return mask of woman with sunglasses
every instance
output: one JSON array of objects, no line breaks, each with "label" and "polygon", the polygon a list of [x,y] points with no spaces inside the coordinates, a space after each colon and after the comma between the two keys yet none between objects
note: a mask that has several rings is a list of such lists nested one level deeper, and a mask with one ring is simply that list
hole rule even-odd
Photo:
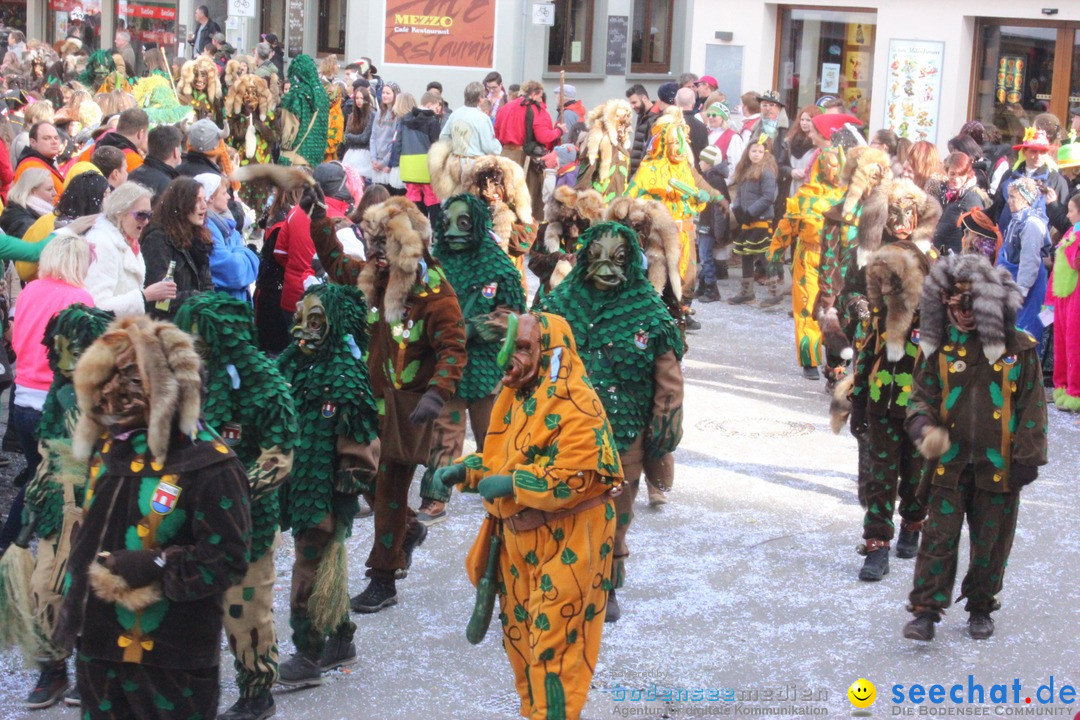
[{"label": "woman with sunglasses", "polygon": [[146,264],[146,281],[156,283],[166,277],[171,266],[173,270],[174,297],[167,307],[159,306],[147,295],[146,310],[152,317],[171,321],[180,306],[189,298],[200,293],[214,291],[209,259],[214,244],[210,233],[205,227],[208,204],[203,186],[193,178],[182,177],[174,179],[157,204],[151,222],[144,230],[141,238]]},{"label": "woman with sunglasses", "polygon": [[102,213],[85,237],[92,249],[90,266],[84,285],[92,296],[97,307],[114,312],[119,316],[145,313],[145,303],[176,298],[176,283],[169,281],[156,282],[144,288],[146,265],[139,243],[140,236],[152,217],[150,191],[134,182],[125,182],[111,192],[102,205]]}]

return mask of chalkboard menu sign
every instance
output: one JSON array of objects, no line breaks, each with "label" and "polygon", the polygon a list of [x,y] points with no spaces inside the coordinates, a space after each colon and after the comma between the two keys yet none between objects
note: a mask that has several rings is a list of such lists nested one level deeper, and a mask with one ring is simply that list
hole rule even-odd
[{"label": "chalkboard menu sign", "polygon": [[303,47],[304,0],[288,0],[287,25],[288,23],[287,40],[287,48],[289,57],[294,58],[301,54]]},{"label": "chalkboard menu sign", "polygon": [[608,32],[605,71],[607,75],[622,75],[626,73],[628,29],[628,16],[609,15],[607,28]]}]

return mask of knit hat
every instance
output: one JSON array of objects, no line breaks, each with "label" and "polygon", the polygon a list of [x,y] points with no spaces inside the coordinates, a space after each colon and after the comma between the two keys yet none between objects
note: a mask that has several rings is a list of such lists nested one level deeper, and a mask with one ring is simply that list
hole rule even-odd
[{"label": "knit hat", "polygon": [[218,147],[220,141],[228,136],[228,131],[222,129],[215,125],[213,121],[208,118],[204,118],[194,123],[188,131],[188,142],[191,148],[197,152],[207,153]]},{"label": "knit hat", "polygon": [[346,202],[353,202],[353,198],[346,184],[346,173],[340,162],[333,161],[323,163],[314,168],[313,177],[322,189],[325,195]]},{"label": "knit hat", "polygon": [[1056,163],[1059,169],[1070,168],[1080,166],[1080,143],[1074,142],[1070,142],[1060,146],[1057,155]]},{"label": "knit hat", "polygon": [[194,179],[203,187],[205,198],[208,201],[217,192],[223,179],[220,174],[207,172],[196,175]]},{"label": "knit hat", "polygon": [[730,110],[723,102],[713,102],[707,109],[705,114],[708,116],[718,116],[727,121],[730,117]]},{"label": "knit hat", "polygon": [[674,105],[676,95],[680,85],[674,82],[668,82],[660,85],[657,91],[657,95],[659,100],[669,105]]},{"label": "knit hat", "polygon": [[811,118],[811,122],[819,134],[826,139],[831,139],[833,133],[839,130],[845,125],[849,124],[854,127],[858,127],[862,126],[862,122],[856,117],[852,115],[841,113],[834,113],[826,114],[822,113]]},{"label": "knit hat", "polygon": [[563,95],[564,101],[573,101],[577,99],[576,90],[576,86],[569,84],[563,84]]},{"label": "knit hat", "polygon": [[1013,180],[1009,187],[1009,190],[1016,190],[1019,195],[1026,201],[1028,205],[1033,205],[1037,199],[1040,193],[1037,183],[1032,178],[1024,177]]},{"label": "knit hat", "polygon": [[721,153],[720,148],[714,145],[709,145],[702,150],[699,156],[699,161],[710,166],[715,166],[720,161],[722,153]]}]

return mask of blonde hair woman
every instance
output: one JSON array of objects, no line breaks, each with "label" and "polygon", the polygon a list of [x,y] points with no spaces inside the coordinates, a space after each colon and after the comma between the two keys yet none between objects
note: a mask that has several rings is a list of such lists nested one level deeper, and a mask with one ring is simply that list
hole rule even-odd
[{"label": "blonde hair woman", "polygon": [[21,239],[27,230],[42,216],[53,212],[56,199],[56,194],[51,174],[47,170],[37,167],[31,167],[24,170],[9,191],[7,204],[0,216],[0,228],[8,235]]}]

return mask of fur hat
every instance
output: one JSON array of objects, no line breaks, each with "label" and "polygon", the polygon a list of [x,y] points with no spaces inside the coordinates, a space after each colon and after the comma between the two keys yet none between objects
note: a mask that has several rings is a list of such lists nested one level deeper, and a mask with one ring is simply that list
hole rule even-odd
[{"label": "fur hat", "polygon": [[623,156],[630,157],[633,141],[633,111],[628,101],[624,99],[611,99],[587,113],[586,122],[589,127],[585,142],[584,153],[590,165],[597,166],[596,178],[609,178],[612,163],[617,148],[621,148]]},{"label": "fur hat", "polygon": [[221,87],[217,67],[211,58],[202,55],[195,59],[185,62],[181,68],[180,79],[177,89],[177,94],[182,104],[189,104],[194,91],[194,81],[197,70],[206,73],[206,92],[208,99],[212,102],[216,101],[221,95]]},{"label": "fur hat", "polygon": [[679,270],[679,260],[681,252],[680,232],[667,207],[659,201],[630,198],[623,196],[613,200],[605,213],[605,219],[622,223],[635,231],[647,261],[646,275],[650,283],[659,294],[663,294],[665,287],[669,285],[676,299],[681,299],[682,286]]},{"label": "fur hat", "polygon": [[937,261],[925,281],[920,302],[920,345],[924,355],[928,356],[941,347],[949,321],[945,299],[952,294],[956,282],[970,282],[976,331],[979,335],[985,356],[992,363],[1005,353],[1008,332],[1014,332],[1016,317],[1023,300],[1020,289],[1007,269],[993,267],[986,258],[977,254],[963,254],[944,257]]},{"label": "fur hat", "polygon": [[117,355],[129,349],[133,349],[149,407],[147,442],[154,462],[165,463],[175,421],[180,432],[190,436],[196,432],[201,410],[201,361],[194,348],[192,338],[171,323],[155,321],[144,315],[119,318],[81,356],[75,370],[74,383],[78,406],[81,414],[72,439],[72,454],[78,459],[87,460],[95,444],[106,429],[98,410],[102,387],[115,375]]},{"label": "fur hat", "polygon": [[504,187],[503,202],[493,204],[492,211],[493,230],[506,250],[512,230],[512,226],[515,221],[525,225],[534,225],[531,203],[531,198],[522,167],[508,158],[500,156],[481,156],[474,161],[471,167],[466,170],[462,178],[463,191],[482,197],[481,189],[486,178],[495,177]]},{"label": "fur hat", "polygon": [[912,242],[902,240],[882,247],[870,255],[866,267],[867,298],[871,306],[884,305],[886,309],[884,334],[887,360],[897,362],[903,357],[926,275],[930,267],[926,255]]},{"label": "fur hat", "polygon": [[911,234],[907,239],[925,249],[929,249],[929,244],[942,212],[941,205],[907,178],[881,182],[870,194],[865,197],[857,231],[859,266],[864,266],[870,254],[880,248],[890,209],[899,205],[914,206],[916,224]]},{"label": "fur hat", "polygon": [[[575,241],[578,235],[577,229],[569,226],[583,220],[591,224],[602,219],[605,207],[599,192],[591,189],[577,190],[567,186],[558,186],[545,207],[545,217],[548,224],[544,236],[544,249],[551,253],[562,251],[565,237],[569,232]],[[565,252],[576,252],[576,247],[568,246]]]},{"label": "fur hat", "polygon": [[841,184],[848,186],[843,206],[843,214],[845,218],[853,214],[854,208],[871,193],[892,177],[890,157],[885,151],[867,146],[860,146],[849,150],[842,172]]},{"label": "fur hat", "polygon": [[[367,209],[360,224],[364,238],[385,237],[387,258],[389,265],[389,278],[383,298],[382,317],[389,322],[402,318],[406,299],[412,286],[416,281],[420,263],[427,253],[432,237],[431,227],[427,219],[412,202],[402,197],[393,197],[388,200]],[[367,262],[361,271],[358,280],[358,286],[363,293],[370,307],[376,307],[376,262]]]},{"label": "fur hat", "polygon": [[244,97],[249,88],[254,88],[258,98],[258,107],[261,120],[266,121],[268,111],[273,110],[275,103],[272,93],[265,79],[254,74],[249,73],[236,79],[229,88],[224,107],[226,115],[233,116],[243,113]]}]

